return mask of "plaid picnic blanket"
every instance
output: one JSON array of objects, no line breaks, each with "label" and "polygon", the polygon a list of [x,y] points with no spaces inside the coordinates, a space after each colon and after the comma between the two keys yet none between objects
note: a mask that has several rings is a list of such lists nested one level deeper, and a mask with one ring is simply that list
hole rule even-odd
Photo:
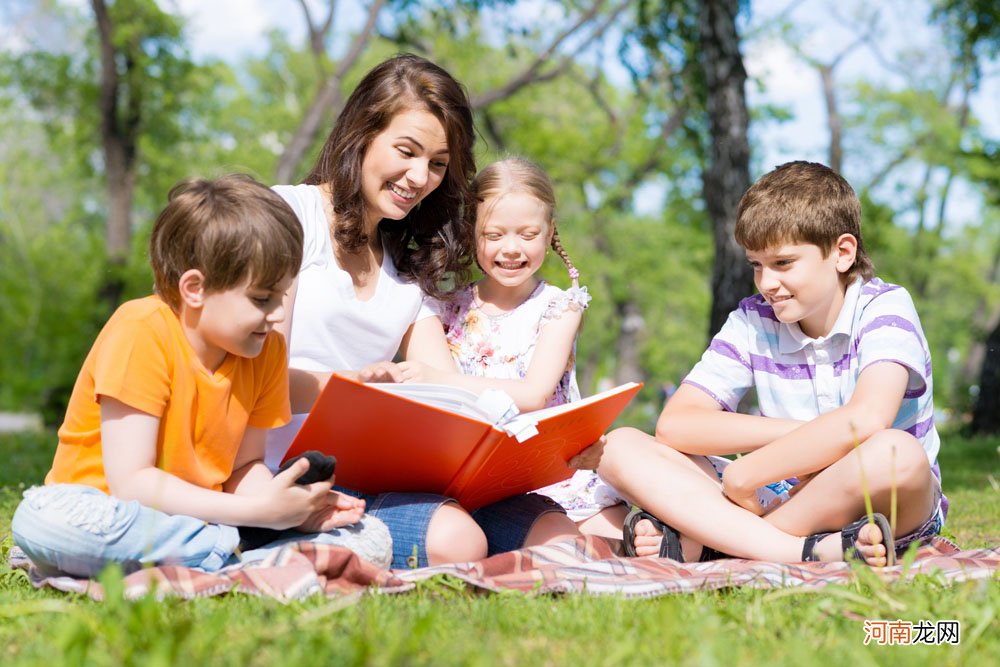
[{"label": "plaid picnic blanket", "polygon": [[[317,594],[336,597],[368,590],[397,594],[415,588],[415,582],[442,574],[452,575],[475,588],[488,591],[517,590],[532,594],[559,593],[613,594],[631,598],[655,597],[667,594],[745,586],[765,589],[787,587],[813,588],[851,582],[857,574],[848,563],[783,563],[728,559],[699,563],[681,563],[664,558],[622,558],[616,541],[583,536],[575,540],[527,548],[468,563],[458,563],[411,570],[382,570],[360,559],[345,548],[305,543],[285,546],[260,563],[233,566],[211,574],[176,566],[161,566],[140,570],[125,577],[125,595],[132,599],[153,591],[157,596],[176,595],[185,598],[216,595],[234,590],[289,601]],[[1000,570],[1000,547],[963,551],[945,538],[938,537],[919,549],[913,562],[875,570],[884,581],[910,580],[919,575],[933,575],[949,582],[999,578]],[[99,583],[92,580],[41,576],[15,547],[8,558],[12,566],[28,569],[32,585],[85,594],[100,600],[103,594]]]}]

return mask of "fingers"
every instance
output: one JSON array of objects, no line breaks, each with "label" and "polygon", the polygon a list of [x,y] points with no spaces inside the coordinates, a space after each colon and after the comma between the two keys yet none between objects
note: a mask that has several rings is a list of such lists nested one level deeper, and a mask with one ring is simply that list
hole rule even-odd
[{"label": "fingers", "polygon": [[596,470],[600,463],[606,442],[606,436],[602,435],[599,439],[589,446],[584,450],[570,459],[567,463],[570,467],[578,469]]},{"label": "fingers", "polygon": [[300,458],[287,468],[274,476],[275,480],[289,487],[295,485],[297,479],[307,472],[310,466],[310,462],[305,458]]},{"label": "fingers", "polygon": [[411,382],[418,381],[419,377],[418,369],[410,362],[403,361],[396,364],[395,365],[398,372],[400,382]]},{"label": "fingers", "polygon": [[425,365],[419,362],[409,361],[403,361],[395,365],[400,375],[400,382],[426,382],[431,380],[427,373]]},{"label": "fingers", "polygon": [[403,378],[397,364],[390,362],[380,362],[368,366],[361,370],[358,374],[360,380],[364,382],[402,382]]}]

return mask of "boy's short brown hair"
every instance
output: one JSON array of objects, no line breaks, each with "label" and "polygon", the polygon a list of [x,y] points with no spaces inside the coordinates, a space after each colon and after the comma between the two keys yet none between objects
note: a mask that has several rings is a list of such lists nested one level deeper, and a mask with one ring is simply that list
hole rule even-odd
[{"label": "boy's short brown hair", "polygon": [[735,233],[736,240],[745,249],[757,251],[787,243],[808,243],[818,246],[826,257],[842,234],[851,234],[857,239],[857,250],[855,262],[845,275],[847,282],[853,282],[858,276],[869,281],[874,275],[874,265],[864,249],[860,230],[861,212],[860,201],[852,188],[844,178],[825,165],[802,161],[796,161],[780,165],[754,183],[742,197],[738,206]]},{"label": "boy's short brown hair", "polygon": [[269,288],[299,271],[303,252],[303,231],[295,213],[277,193],[246,175],[236,174],[212,180],[196,178],[181,181],[170,190],[168,204],[156,219],[150,239],[149,254],[154,276],[156,293],[175,310],[180,308],[179,280],[184,272],[194,268],[202,272],[206,291],[220,291],[239,286],[249,277],[255,286]]}]

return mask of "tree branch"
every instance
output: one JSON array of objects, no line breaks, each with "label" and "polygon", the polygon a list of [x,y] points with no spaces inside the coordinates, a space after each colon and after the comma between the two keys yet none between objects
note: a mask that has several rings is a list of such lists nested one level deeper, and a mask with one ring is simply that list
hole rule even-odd
[{"label": "tree branch", "polygon": [[340,87],[344,74],[354,65],[370,39],[376,25],[378,15],[387,0],[372,0],[365,25],[354,38],[347,52],[332,75],[326,78],[306,112],[299,126],[279,159],[275,174],[275,182],[280,183],[291,182],[300,163],[314,141],[324,120],[328,114],[337,115],[343,103]]},{"label": "tree branch", "polygon": [[322,80],[326,74],[326,68],[324,60],[326,38],[332,27],[337,0],[329,0],[329,11],[325,20],[321,25],[315,25],[311,13],[305,0],[299,0],[299,4],[303,12],[307,27],[310,50],[312,54],[318,78]]},{"label": "tree branch", "polygon": [[[528,85],[553,79],[566,71],[573,62],[572,55],[564,56],[555,67],[546,73],[540,73],[541,67],[550,60],[560,45],[594,18],[604,4],[604,0],[595,0],[589,10],[581,15],[577,22],[555,37],[549,45],[519,74],[498,88],[473,97],[471,101],[473,107],[479,109],[511,96]],[[630,4],[625,0],[616,5],[605,20],[579,47],[583,48],[602,35],[607,29]]]}]

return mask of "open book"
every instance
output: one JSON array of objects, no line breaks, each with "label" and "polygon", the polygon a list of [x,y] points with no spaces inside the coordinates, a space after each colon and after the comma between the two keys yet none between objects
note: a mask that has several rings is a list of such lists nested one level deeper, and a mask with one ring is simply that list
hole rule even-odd
[{"label": "open book", "polygon": [[455,498],[468,510],[567,479],[575,472],[565,462],[597,440],[610,426],[642,385],[631,382],[570,404],[519,414],[504,392],[488,391],[481,396],[465,389],[443,385],[417,384],[365,384],[335,374],[330,378],[287,453],[286,460],[307,450],[318,450],[337,457],[336,484],[367,493],[394,491],[432,492]]}]

